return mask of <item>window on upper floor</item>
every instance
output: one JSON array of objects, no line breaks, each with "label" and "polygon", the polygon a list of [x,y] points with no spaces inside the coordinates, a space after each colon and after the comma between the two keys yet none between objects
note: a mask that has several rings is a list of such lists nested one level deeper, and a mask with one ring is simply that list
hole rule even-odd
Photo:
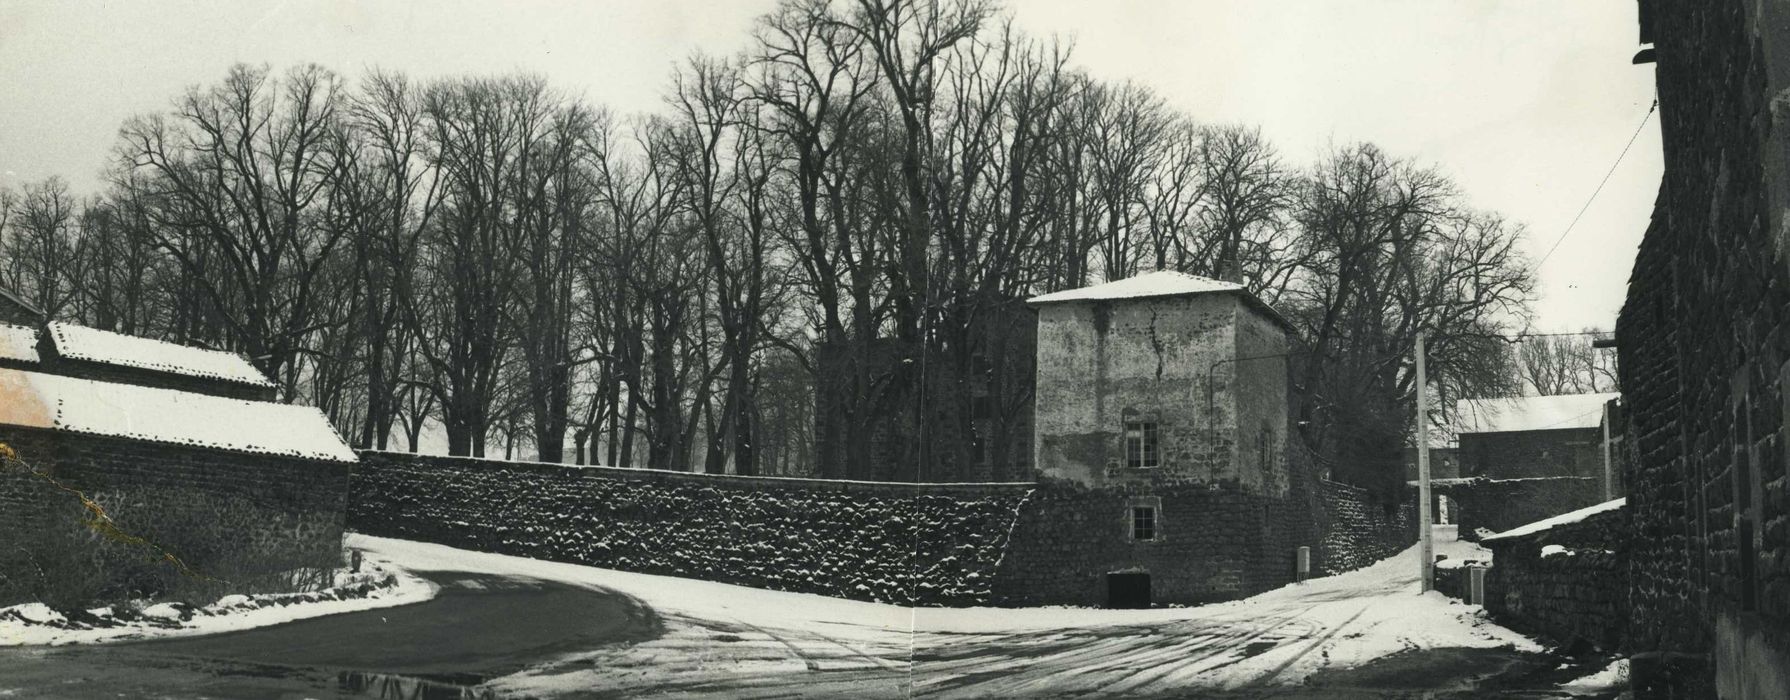
[{"label": "window on upper floor", "polygon": [[1125,421],[1124,434],[1127,467],[1136,468],[1154,468],[1160,465],[1159,438],[1159,428],[1157,423],[1152,421]]}]

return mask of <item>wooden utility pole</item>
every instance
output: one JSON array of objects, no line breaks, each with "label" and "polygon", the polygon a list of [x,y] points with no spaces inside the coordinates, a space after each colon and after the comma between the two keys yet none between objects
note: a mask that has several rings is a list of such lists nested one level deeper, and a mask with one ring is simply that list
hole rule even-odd
[{"label": "wooden utility pole", "polygon": [[1431,494],[1427,420],[1427,378],[1425,360],[1425,332],[1419,331],[1415,341],[1416,395],[1415,433],[1419,494],[1418,514],[1419,520],[1419,535],[1418,550],[1420,565],[1421,590],[1426,592],[1434,589],[1433,556],[1433,546],[1431,538]]}]

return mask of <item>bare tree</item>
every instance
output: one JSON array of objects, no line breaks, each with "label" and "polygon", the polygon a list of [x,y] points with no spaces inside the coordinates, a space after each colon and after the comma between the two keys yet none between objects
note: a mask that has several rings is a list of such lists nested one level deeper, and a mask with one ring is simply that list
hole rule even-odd
[{"label": "bare tree", "polygon": [[122,129],[120,151],[127,168],[121,176],[135,174],[154,182],[146,208],[158,246],[182,266],[185,283],[207,301],[224,337],[187,339],[207,340],[241,348],[258,367],[281,383],[288,401],[296,395],[296,361],[309,335],[321,328],[319,276],[337,253],[344,231],[323,224],[322,208],[335,164],[328,144],[339,117],[342,85],[337,77],[316,65],[299,66],[276,78],[266,68],[237,65],[219,86],[191,89],[176,104],[173,114],[132,118]]},{"label": "bare tree", "polygon": [[0,253],[5,259],[5,283],[52,318],[63,318],[78,294],[76,283],[87,257],[76,254],[79,243],[78,206],[65,181],[55,176],[43,181],[25,186],[10,209],[9,231],[1,242]]},{"label": "bare tree", "polygon": [[1553,395],[1609,392],[1616,390],[1615,354],[1611,350],[1594,347],[1594,340],[1610,336],[1609,332],[1596,329],[1586,329],[1582,334],[1532,337],[1523,339],[1518,349],[1518,366],[1523,380],[1535,394],[1544,396]]},{"label": "bare tree", "polygon": [[1309,173],[1301,185],[1296,216],[1301,227],[1301,271],[1285,297],[1308,345],[1299,382],[1311,396],[1305,410],[1309,437],[1338,461],[1338,477],[1397,494],[1402,473],[1398,453],[1405,442],[1415,379],[1410,358],[1417,332],[1428,332],[1431,375],[1444,405],[1453,397],[1502,395],[1511,391],[1509,355],[1498,336],[1524,324],[1533,282],[1529,268],[1515,248],[1521,230],[1462,208],[1452,183],[1435,171],[1392,159],[1375,147],[1361,144],[1334,152]]}]

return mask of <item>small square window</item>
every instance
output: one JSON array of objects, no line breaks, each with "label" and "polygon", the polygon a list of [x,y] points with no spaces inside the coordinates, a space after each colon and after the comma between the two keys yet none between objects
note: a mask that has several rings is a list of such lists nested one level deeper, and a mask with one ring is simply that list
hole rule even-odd
[{"label": "small square window", "polygon": [[1159,430],[1157,422],[1137,421],[1126,421],[1124,432],[1127,466],[1134,468],[1151,468],[1158,467],[1160,463],[1158,442]]},{"label": "small square window", "polygon": [[1156,513],[1157,509],[1153,506],[1133,506],[1131,510],[1131,535],[1133,540],[1147,541],[1156,539],[1157,528],[1156,523]]}]

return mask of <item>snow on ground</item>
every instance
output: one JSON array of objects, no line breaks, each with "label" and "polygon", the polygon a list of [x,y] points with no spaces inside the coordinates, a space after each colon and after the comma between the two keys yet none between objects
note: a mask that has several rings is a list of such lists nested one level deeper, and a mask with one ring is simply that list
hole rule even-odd
[{"label": "snow on ground", "polygon": [[[115,626],[96,626],[69,622],[67,617],[37,602],[0,608],[0,646],[85,644],[154,638],[202,635],[243,630],[320,616],[418,603],[435,597],[437,586],[390,564],[369,559],[369,569],[359,573],[339,573],[332,589],[313,593],[230,595],[196,610],[162,602],[142,608],[129,621],[117,621]],[[111,608],[97,608],[88,612],[104,621],[115,616]]]},{"label": "snow on ground", "polygon": [[1629,667],[1629,659],[1616,659],[1603,669],[1597,672],[1575,680],[1561,686],[1561,690],[1577,694],[1582,693],[1592,694],[1618,690],[1628,685]]},{"label": "snow on ground", "polygon": [[[1483,610],[1433,593],[1419,594],[1416,548],[1356,572],[1294,584],[1241,601],[1197,607],[1121,610],[1082,608],[907,608],[473,552],[436,545],[356,535],[353,544],[414,570],[470,571],[542,579],[611,590],[637,599],[658,612],[666,634],[652,641],[573,654],[492,683],[500,691],[539,696],[571,691],[692,696],[718,695],[897,696],[919,693],[949,697],[1093,693],[1140,694],[1199,688],[1231,688],[1297,684],[1318,670],[1354,667],[1399,651],[1447,647],[1541,649],[1535,642],[1487,621]],[[1437,528],[1435,551],[1452,559],[1490,559],[1476,544],[1456,540],[1453,528]]]}]

